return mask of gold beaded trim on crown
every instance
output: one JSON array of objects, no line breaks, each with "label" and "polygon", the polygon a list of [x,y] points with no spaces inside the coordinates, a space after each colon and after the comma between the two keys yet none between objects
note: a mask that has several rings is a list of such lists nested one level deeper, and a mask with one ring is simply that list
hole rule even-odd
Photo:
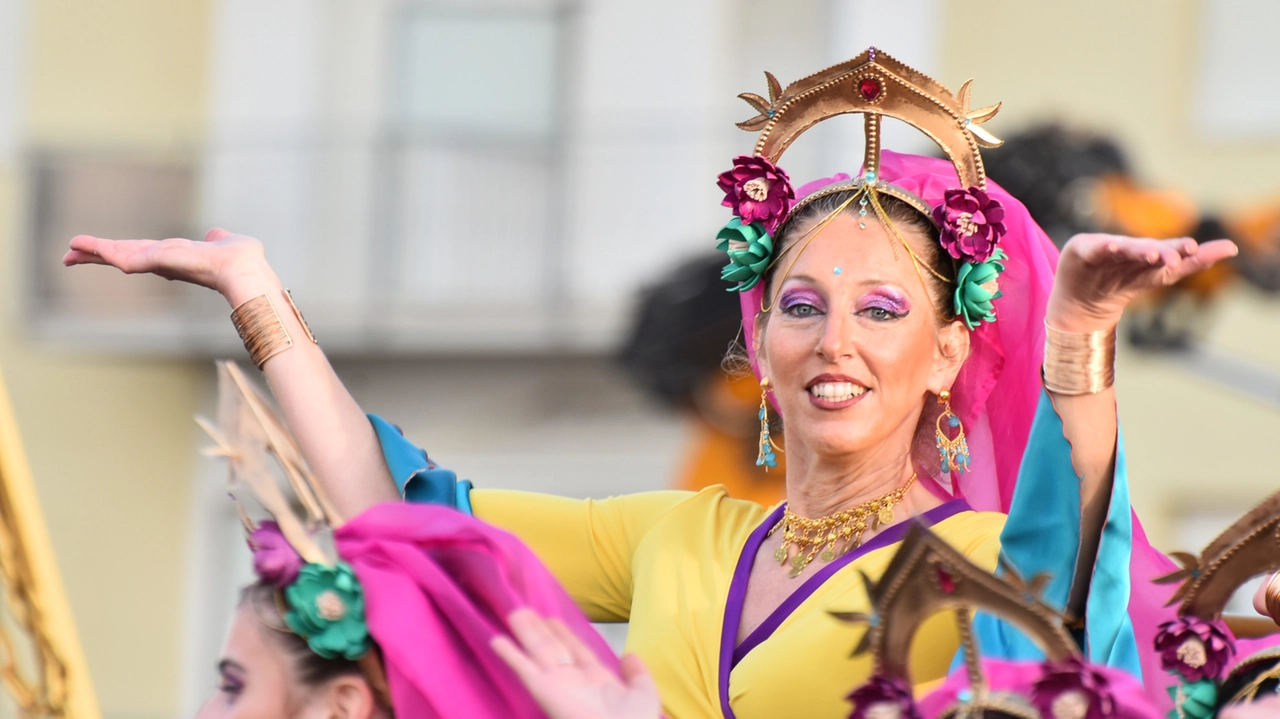
[{"label": "gold beaded trim on crown", "polygon": [[916,127],[937,143],[956,167],[961,187],[985,188],[985,173],[979,147],[998,147],[1004,142],[979,126],[999,113],[1000,103],[970,111],[971,79],[965,82],[956,95],[939,83],[873,47],[854,58],[791,83],[784,90],[768,72],[769,99],[748,92],[738,95],[761,114],[736,125],[741,129],[761,132],[753,152],[776,163],[793,141],[806,130],[820,122],[840,114],[862,113],[865,125],[865,169],[874,179],[879,173],[881,115],[891,117]]}]

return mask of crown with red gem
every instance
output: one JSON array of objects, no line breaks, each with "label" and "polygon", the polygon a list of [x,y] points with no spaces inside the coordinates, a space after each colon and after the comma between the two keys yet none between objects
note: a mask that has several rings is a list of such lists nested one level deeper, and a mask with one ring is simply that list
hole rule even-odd
[{"label": "crown with red gem", "polygon": [[936,142],[955,166],[961,186],[985,188],[985,174],[979,147],[998,147],[1003,142],[980,126],[998,113],[1000,104],[969,110],[972,80],[966,81],[955,96],[941,84],[872,47],[851,60],[793,82],[783,90],[774,76],[768,73],[769,99],[748,92],[738,95],[761,114],[736,125],[741,129],[761,132],[753,153],[776,163],[793,141],[809,128],[822,121],[841,114],[860,113],[864,115],[866,139],[864,172],[877,172],[879,163],[881,116],[892,117],[916,127]]},{"label": "crown with red gem", "polygon": [[[999,296],[995,278],[1003,269],[997,242],[1005,231],[1003,206],[985,192],[986,178],[979,148],[999,146],[1003,142],[980,126],[998,113],[1000,104],[970,110],[971,80],[964,83],[956,95],[941,84],[872,47],[855,58],[793,82],[784,89],[773,75],[766,72],[769,99],[752,93],[738,95],[760,114],[736,125],[741,129],[760,132],[753,155],[736,157],[733,169],[719,175],[718,184],[725,193],[724,205],[733,208],[735,217],[717,236],[731,260],[721,275],[740,291],[751,291],[775,259],[774,239],[790,214],[820,197],[851,190],[860,198],[861,216],[867,216],[869,204],[885,220],[876,195],[891,195],[915,207],[939,227],[941,244],[952,258],[962,263],[957,274],[956,313],[973,329],[980,321],[995,321],[991,301]],[[804,131],[833,116],[852,113],[863,114],[866,137],[863,172],[859,177],[831,184],[798,201],[787,174],[775,164],[785,151]],[[915,127],[939,144],[956,169],[957,184],[937,207],[879,178],[881,117],[891,117]]]}]

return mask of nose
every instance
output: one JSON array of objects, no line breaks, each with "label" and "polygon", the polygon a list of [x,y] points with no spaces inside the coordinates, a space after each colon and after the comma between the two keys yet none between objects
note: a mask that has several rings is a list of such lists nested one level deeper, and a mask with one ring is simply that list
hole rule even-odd
[{"label": "nose", "polygon": [[846,313],[838,312],[831,312],[824,316],[823,330],[815,349],[817,355],[828,361],[834,362],[852,355],[852,343],[848,335],[848,326],[849,318]]}]

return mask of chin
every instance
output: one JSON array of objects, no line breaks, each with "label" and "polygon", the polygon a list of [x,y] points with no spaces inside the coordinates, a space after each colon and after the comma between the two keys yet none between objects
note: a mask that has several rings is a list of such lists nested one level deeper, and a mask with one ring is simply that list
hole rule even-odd
[{"label": "chin", "polygon": [[823,423],[829,426],[816,427],[812,425],[795,428],[794,432],[806,438],[805,444],[818,456],[826,458],[842,457],[858,453],[872,447],[875,442],[860,432],[850,431],[848,422],[840,426],[836,423]]}]

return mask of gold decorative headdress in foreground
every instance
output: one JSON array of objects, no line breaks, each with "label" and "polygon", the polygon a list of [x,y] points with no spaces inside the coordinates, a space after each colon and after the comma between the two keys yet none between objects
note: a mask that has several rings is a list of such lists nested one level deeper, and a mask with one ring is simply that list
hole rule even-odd
[{"label": "gold decorative headdress in foreground", "polygon": [[[1252,701],[1263,690],[1275,691],[1280,685],[1280,645],[1261,651],[1240,661],[1228,670],[1229,661],[1236,649],[1226,631],[1224,609],[1233,595],[1249,578],[1280,570],[1280,492],[1268,498],[1244,515],[1206,546],[1198,557],[1178,551],[1171,555],[1183,568],[1156,579],[1157,583],[1178,584],[1168,604],[1178,604],[1178,619],[1163,625],[1155,640],[1166,669],[1177,673],[1182,682],[1173,697],[1182,715],[1197,717],[1227,704]],[[1247,628],[1242,622],[1232,621],[1236,629]],[[1271,624],[1268,620],[1253,620],[1260,623]]]},{"label": "gold decorative headdress in foreground", "polygon": [[[200,418],[196,420],[218,444],[205,454],[228,458],[231,493],[241,507],[241,515],[255,558],[255,567],[262,581],[276,586],[284,620],[290,629],[306,640],[311,649],[325,658],[343,658],[357,662],[382,704],[390,707],[390,696],[381,659],[366,626],[363,590],[350,567],[333,551],[327,551],[318,540],[320,530],[337,530],[343,521],[317,485],[298,448],[271,405],[233,362],[222,362],[218,364],[219,380],[218,426]],[[274,520],[271,524],[254,522],[242,506],[240,492],[245,489]],[[273,463],[283,472],[283,484],[271,470]],[[283,491],[282,484],[290,490],[293,500]],[[269,555],[259,562],[259,554]]]},{"label": "gold decorative headdress in foreground", "polygon": [[0,383],[0,581],[3,585],[4,599],[0,606],[7,615],[0,623],[0,693],[7,694],[22,719],[95,719],[100,716],[85,660],[62,585],[8,397]]},{"label": "gold decorative headdress in foreground", "polygon": [[940,611],[952,610],[959,626],[971,695],[942,715],[980,715],[982,710],[997,710],[1008,715],[1038,719],[1038,715],[1024,697],[989,691],[980,660],[980,650],[970,628],[972,612],[982,610],[1003,618],[1036,642],[1052,663],[1079,657],[1079,650],[1063,624],[1062,616],[1039,598],[1049,579],[1045,574],[1026,581],[1006,565],[1003,576],[997,577],[977,566],[935,534],[918,524],[912,527],[878,582],[864,575],[874,613],[870,614],[833,612],[833,616],[843,621],[869,625],[853,656],[871,652],[875,661],[875,680],[887,678],[911,687],[908,662],[912,639],[925,620]]}]

